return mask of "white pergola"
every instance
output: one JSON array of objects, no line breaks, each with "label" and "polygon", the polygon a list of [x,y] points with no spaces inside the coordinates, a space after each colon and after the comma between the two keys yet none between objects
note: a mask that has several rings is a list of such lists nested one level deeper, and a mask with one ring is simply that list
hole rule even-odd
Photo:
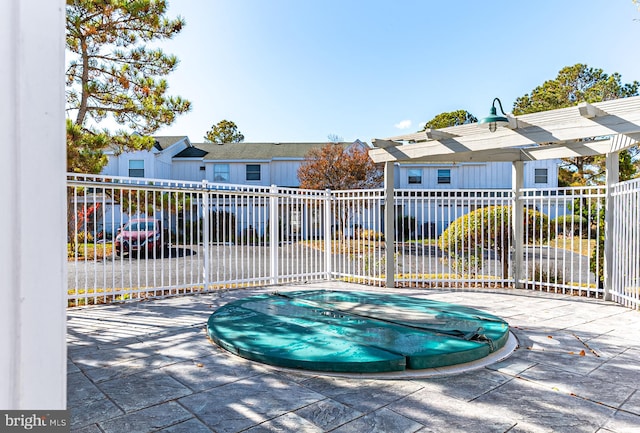
[{"label": "white pergola", "polygon": [[[513,162],[512,187],[515,197],[524,184],[524,162],[528,161],[598,155],[606,155],[606,182],[609,187],[619,181],[618,153],[637,144],[640,139],[640,96],[589,104],[585,103],[572,107],[518,116],[507,115],[509,121],[506,127],[499,128],[494,132],[475,123],[387,138],[371,140],[374,148],[368,153],[374,162],[385,163],[385,196],[393,198],[394,164],[399,163],[464,162]],[[386,263],[387,287],[394,287],[393,253],[394,219],[394,206],[385,206],[385,232],[387,236]],[[606,212],[605,229],[605,283],[611,280],[612,237],[610,233],[610,212]],[[515,264],[514,269],[514,279],[518,282],[524,244],[522,227],[514,227]],[[524,209],[513,205],[515,221],[522,220]],[[609,287],[605,284],[605,297],[608,297]],[[607,205],[611,202],[608,189]]]}]

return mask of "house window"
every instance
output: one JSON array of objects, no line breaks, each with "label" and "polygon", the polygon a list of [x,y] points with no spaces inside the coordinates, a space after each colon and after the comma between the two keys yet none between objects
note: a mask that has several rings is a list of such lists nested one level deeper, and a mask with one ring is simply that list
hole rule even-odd
[{"label": "house window", "polygon": [[439,169],[437,173],[437,183],[440,184],[450,184],[451,182],[451,170],[449,169]]},{"label": "house window", "polygon": [[214,182],[229,182],[230,180],[229,164],[215,164],[214,167],[214,179],[213,177]]},{"label": "house window", "polygon": [[144,160],[129,160],[129,177],[143,177],[145,176],[144,165]]},{"label": "house window", "polygon": [[535,179],[534,181],[536,184],[543,183],[545,184],[548,183],[548,169],[544,168],[539,168],[535,169]]},{"label": "house window", "polygon": [[250,164],[246,165],[246,180],[249,181],[257,181],[261,180],[261,166],[257,164]]},{"label": "house window", "polygon": [[408,172],[408,183],[411,184],[421,184],[422,182],[422,170],[420,169],[409,169]]}]

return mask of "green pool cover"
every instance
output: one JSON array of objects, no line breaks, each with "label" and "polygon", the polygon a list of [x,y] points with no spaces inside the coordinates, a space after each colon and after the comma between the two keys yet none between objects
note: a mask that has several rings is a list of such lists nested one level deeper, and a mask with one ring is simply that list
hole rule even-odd
[{"label": "green pool cover", "polygon": [[324,291],[320,290],[279,293],[249,297],[225,305],[213,313],[208,320],[208,334],[212,340],[225,349],[242,357],[277,366],[309,370],[333,372],[371,373],[443,367],[477,360],[504,346],[508,338],[509,327],[504,320],[476,309],[435,301],[402,296],[354,292]]}]

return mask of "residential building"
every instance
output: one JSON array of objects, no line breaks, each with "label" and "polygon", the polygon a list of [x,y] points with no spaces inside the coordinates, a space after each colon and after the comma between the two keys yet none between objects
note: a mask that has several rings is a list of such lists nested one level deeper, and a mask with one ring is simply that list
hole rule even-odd
[{"label": "residential building", "polygon": [[[297,171],[309,151],[327,143],[191,143],[187,136],[155,137],[156,143],[151,150],[118,154],[108,152],[109,162],[103,171],[104,175],[197,181],[205,180],[214,183],[243,184],[257,186],[277,185],[283,187],[299,187]],[[394,186],[399,189],[502,189],[511,188],[511,164],[506,162],[475,162],[471,163],[440,163],[400,164],[395,171]],[[551,188],[558,186],[558,160],[543,160],[525,162],[525,187]],[[367,144],[357,140],[352,143],[337,143],[346,148],[356,147],[369,149]]]}]

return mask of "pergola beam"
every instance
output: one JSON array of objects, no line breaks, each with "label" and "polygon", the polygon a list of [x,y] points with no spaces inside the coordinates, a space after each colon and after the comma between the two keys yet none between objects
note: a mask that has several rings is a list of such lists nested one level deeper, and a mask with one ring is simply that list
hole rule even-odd
[{"label": "pergola beam", "polygon": [[[518,127],[514,129],[502,128],[493,133],[480,128],[475,123],[442,129],[440,136],[456,135],[452,138],[429,139],[429,134],[424,132],[394,137],[388,140],[393,142],[406,141],[416,142],[400,146],[396,145],[373,149],[368,153],[374,162],[425,161],[440,155],[450,155],[449,161],[457,161],[453,154],[466,154],[461,157],[471,161],[470,153],[518,147],[531,147],[539,144],[563,146],[574,146],[569,152],[574,157],[576,152],[589,152],[589,146],[583,147],[572,144],[588,138],[619,135],[640,135],[640,97],[628,98],[531,114],[515,117],[515,123]],[[476,156],[471,158],[479,161]]]},{"label": "pergola beam", "polygon": [[513,148],[491,149],[479,151],[455,152],[431,155],[400,161],[410,163],[446,163],[493,162],[508,162],[541,160],[600,155],[627,149],[637,144],[640,139],[640,134],[632,134],[628,136],[619,135],[609,139],[596,141],[565,143],[542,146],[534,146],[527,148]]},{"label": "pergola beam", "polygon": [[578,106],[579,112],[581,116],[591,119],[597,117],[602,117],[607,115],[606,112],[591,104],[587,103],[583,103]]}]

